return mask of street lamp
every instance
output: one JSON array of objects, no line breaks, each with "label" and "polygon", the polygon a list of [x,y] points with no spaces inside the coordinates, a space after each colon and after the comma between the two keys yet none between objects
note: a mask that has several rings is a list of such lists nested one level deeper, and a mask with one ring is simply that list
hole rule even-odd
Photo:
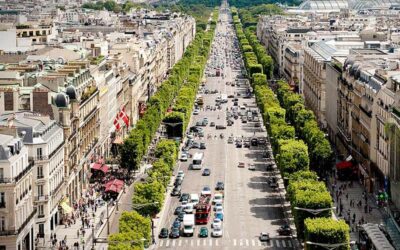
[{"label": "street lamp", "polygon": [[325,208],[317,209],[310,209],[306,208],[294,207],[295,210],[300,210],[308,212],[314,215],[316,215],[321,213],[325,211],[332,210],[336,209],[336,207]]},{"label": "street lamp", "polygon": [[319,243],[308,241],[306,241],[306,244],[310,245],[314,245],[319,246],[328,250],[331,250],[339,248],[337,247],[348,245],[348,243],[335,243],[331,244],[325,243]]},{"label": "street lamp", "polygon": [[[159,202],[155,202],[151,203],[137,204],[132,204],[132,208],[135,209],[139,209],[146,206],[152,205],[159,204]],[[153,220],[149,215],[149,217],[151,221],[152,237],[152,243],[155,244],[154,228],[154,224]]]},{"label": "street lamp", "polygon": [[95,244],[95,240],[94,227],[95,229],[94,224],[92,224],[92,250],[95,250],[95,246],[94,248]]}]

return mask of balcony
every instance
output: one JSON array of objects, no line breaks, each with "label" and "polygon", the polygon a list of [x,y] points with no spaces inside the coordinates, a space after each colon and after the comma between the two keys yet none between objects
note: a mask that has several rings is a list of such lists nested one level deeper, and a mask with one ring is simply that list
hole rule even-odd
[{"label": "balcony", "polygon": [[32,220],[35,215],[37,211],[35,208],[32,212],[17,230],[6,230],[0,231],[0,236],[4,236],[17,235],[22,231],[29,222],[30,221]]},{"label": "balcony", "polygon": [[31,156],[28,158],[29,160],[40,161],[45,161],[49,160],[62,148],[63,148],[65,141],[63,141],[51,154],[47,155]]},{"label": "balcony", "polygon": [[29,165],[20,173],[14,178],[14,181],[17,182],[23,178],[25,174],[26,174],[33,168],[34,164],[34,160],[32,160],[30,159]]},{"label": "balcony", "polygon": [[13,182],[13,179],[11,178],[2,178],[4,177],[0,178],[0,184],[5,184]]},{"label": "balcony", "polygon": [[44,202],[48,201],[49,197],[48,195],[43,195],[39,196],[34,196],[34,201],[37,202]]},{"label": "balcony", "polygon": [[365,109],[362,105],[359,105],[360,110],[362,110],[368,117],[372,118],[372,111],[369,111]]}]

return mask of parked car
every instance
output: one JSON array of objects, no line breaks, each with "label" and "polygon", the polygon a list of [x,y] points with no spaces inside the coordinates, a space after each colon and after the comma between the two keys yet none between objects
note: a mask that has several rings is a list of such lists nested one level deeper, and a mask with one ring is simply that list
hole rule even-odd
[{"label": "parked car", "polygon": [[180,202],[186,202],[184,201],[188,202],[190,197],[191,196],[187,193],[183,193],[180,197]]},{"label": "parked car", "polygon": [[214,127],[215,126],[215,122],[211,122],[210,125],[210,127]]},{"label": "parked car", "polygon": [[183,181],[183,179],[175,179],[174,185],[175,187],[178,186],[182,185]]},{"label": "parked car", "polygon": [[181,194],[181,185],[176,185],[178,186],[174,186],[173,190],[171,192],[171,196],[180,196]]},{"label": "parked car", "polygon": [[211,226],[213,228],[221,228],[222,226],[222,221],[220,219],[216,218],[214,218],[214,219]]},{"label": "parked car", "polygon": [[223,230],[220,228],[213,228],[212,235],[212,237],[222,237],[223,233]]},{"label": "parked car", "polygon": [[222,129],[226,129],[226,126],[222,125],[216,125],[216,129],[220,129],[218,130]]},{"label": "parked car", "polygon": [[162,238],[168,238],[169,234],[169,232],[167,228],[162,228],[159,234],[159,238],[161,239]]},{"label": "parked car", "polygon": [[194,109],[193,114],[194,115],[198,115],[200,112],[200,110],[198,109]]},{"label": "parked car", "polygon": [[249,165],[248,169],[251,170],[255,171],[254,170],[256,169],[254,164],[249,164]]},{"label": "parked car", "polygon": [[206,227],[201,227],[199,233],[199,237],[201,238],[208,237],[208,228]]},{"label": "parked car", "polygon": [[188,159],[188,155],[186,153],[182,153],[180,157],[180,160],[183,161],[187,161]]},{"label": "parked car", "polygon": [[178,228],[173,228],[170,233],[169,237],[172,238],[179,238],[180,236],[180,229]]},{"label": "parked car", "polygon": [[174,212],[174,215],[179,215],[179,213],[183,212],[183,207],[182,206],[178,206],[178,208],[177,206]]}]

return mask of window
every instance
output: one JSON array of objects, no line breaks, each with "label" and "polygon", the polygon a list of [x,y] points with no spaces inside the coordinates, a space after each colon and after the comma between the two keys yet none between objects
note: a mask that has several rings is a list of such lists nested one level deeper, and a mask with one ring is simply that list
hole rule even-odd
[{"label": "window", "polygon": [[38,185],[37,188],[37,192],[38,196],[43,196],[43,185]]},{"label": "window", "polygon": [[42,158],[42,148],[37,148],[37,158],[40,159]]},{"label": "window", "polygon": [[5,231],[6,229],[6,220],[4,216],[3,215],[0,219],[0,231]]},{"label": "window", "polygon": [[44,224],[39,224],[39,232],[38,232],[40,236],[44,235]]},{"label": "window", "polygon": [[2,168],[0,168],[0,183],[4,177],[4,169]]},{"label": "window", "polygon": [[5,193],[4,192],[0,192],[0,208],[4,208],[5,206]]},{"label": "window", "polygon": [[42,165],[38,165],[37,168],[37,177],[38,179],[43,178],[43,166]]},{"label": "window", "polygon": [[43,205],[39,205],[38,208],[38,215],[40,216],[44,215],[44,209]]}]

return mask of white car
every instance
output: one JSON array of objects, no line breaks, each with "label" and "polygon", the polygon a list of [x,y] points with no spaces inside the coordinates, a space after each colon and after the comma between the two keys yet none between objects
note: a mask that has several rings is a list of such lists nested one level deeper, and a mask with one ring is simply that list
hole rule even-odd
[{"label": "white car", "polygon": [[197,115],[201,112],[200,111],[199,109],[196,109],[193,111],[193,115]]},{"label": "white car", "polygon": [[176,179],[177,178],[178,179],[182,179],[183,180],[185,175],[183,171],[181,170],[179,171],[178,171]]},{"label": "white car", "polygon": [[186,153],[182,153],[180,157],[180,160],[183,161],[187,161],[188,159],[188,155]]},{"label": "white car", "polygon": [[215,218],[212,223],[211,227],[215,229],[216,228],[221,228],[222,226],[222,221],[220,219],[216,218]]},{"label": "white car", "polygon": [[219,193],[218,193],[214,195],[213,204],[221,203],[222,205],[223,199],[223,195]]},{"label": "white car", "polygon": [[215,205],[214,210],[216,214],[224,214],[222,204],[217,204],[220,206],[216,206]]},{"label": "white car", "polygon": [[212,237],[222,237],[223,233],[223,230],[220,228],[213,228],[212,233]]},{"label": "white car", "polygon": [[201,190],[201,195],[204,196],[211,196],[211,189],[208,187],[204,187],[202,191]]},{"label": "white car", "polygon": [[214,209],[212,210],[217,211],[217,209],[222,209],[223,211],[223,207],[222,203],[218,202],[219,203],[215,203],[214,208]]},{"label": "white car", "polygon": [[248,169],[251,170],[255,170],[255,165],[253,164],[249,164],[249,165]]},{"label": "white car", "polygon": [[183,208],[183,211],[187,214],[192,214],[194,210],[194,205],[191,203],[186,204]]}]

